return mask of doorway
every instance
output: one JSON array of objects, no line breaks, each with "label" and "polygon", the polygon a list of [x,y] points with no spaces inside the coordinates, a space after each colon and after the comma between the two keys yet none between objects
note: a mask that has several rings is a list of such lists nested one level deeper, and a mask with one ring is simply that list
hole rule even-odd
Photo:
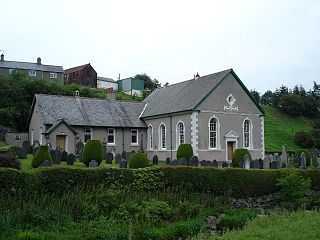
[{"label": "doorway", "polygon": [[227,160],[232,160],[234,150],[234,146],[235,142],[232,142],[228,141],[227,144],[227,158],[228,156]]},{"label": "doorway", "polygon": [[56,138],[56,147],[58,147],[62,150],[60,151],[64,151],[66,148],[66,144],[65,146],[66,142],[66,135],[57,135]]}]

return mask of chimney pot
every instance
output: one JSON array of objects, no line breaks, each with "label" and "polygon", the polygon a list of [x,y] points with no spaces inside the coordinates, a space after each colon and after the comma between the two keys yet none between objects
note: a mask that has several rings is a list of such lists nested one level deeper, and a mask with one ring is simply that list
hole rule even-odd
[{"label": "chimney pot", "polygon": [[194,78],[196,81],[200,76],[198,73],[198,71]]},{"label": "chimney pot", "polygon": [[1,61],[4,61],[4,54],[1,54]]},{"label": "chimney pot", "polygon": [[41,65],[41,58],[39,56],[37,59],[37,64]]}]

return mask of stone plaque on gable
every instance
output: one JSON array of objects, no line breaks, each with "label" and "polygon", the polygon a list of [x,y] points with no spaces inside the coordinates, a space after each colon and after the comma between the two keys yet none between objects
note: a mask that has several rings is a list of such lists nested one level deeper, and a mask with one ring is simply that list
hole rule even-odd
[{"label": "stone plaque on gable", "polygon": [[89,164],[89,168],[98,168],[99,166],[98,162],[95,160],[91,160]]}]

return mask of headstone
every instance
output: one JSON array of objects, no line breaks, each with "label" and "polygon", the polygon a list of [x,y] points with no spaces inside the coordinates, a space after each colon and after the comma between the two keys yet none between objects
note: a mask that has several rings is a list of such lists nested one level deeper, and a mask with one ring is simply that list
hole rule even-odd
[{"label": "headstone", "polygon": [[68,155],[67,160],[67,165],[73,165],[75,160],[75,155],[72,153]]},{"label": "headstone", "polygon": [[307,168],[306,163],[306,156],[304,152],[302,152],[300,158],[301,160],[300,165],[300,169],[306,169]]},{"label": "headstone", "polygon": [[257,161],[259,161],[259,169],[263,169],[263,160],[261,158]]},{"label": "headstone", "polygon": [[253,168],[256,169],[260,169],[260,164],[258,159],[254,159],[256,160],[252,161],[253,163]]},{"label": "headstone", "polygon": [[39,147],[35,147],[34,149],[33,147],[33,152],[32,153],[34,157],[35,155],[39,149]]},{"label": "headstone", "polygon": [[[130,152],[126,152],[125,157],[126,161],[129,162],[130,158],[132,153]],[[135,152],[134,150],[133,152]]]},{"label": "headstone", "polygon": [[79,156],[80,155],[81,155],[83,151],[84,145],[81,141],[80,139],[80,142],[77,143],[76,146],[75,154]]},{"label": "headstone", "polygon": [[158,157],[159,156],[155,155],[153,157],[153,165],[158,165]]},{"label": "headstone", "polygon": [[218,164],[217,160],[214,160],[212,163],[212,167],[217,168],[218,168],[219,165]]},{"label": "headstone", "polygon": [[17,153],[18,159],[27,159],[27,149],[24,147],[19,148],[17,149]]},{"label": "headstone", "polygon": [[116,164],[120,164],[121,160],[121,154],[119,153],[118,152],[115,156],[115,160]]},{"label": "headstone", "polygon": [[57,149],[53,152],[55,152],[54,164],[60,164],[61,162],[61,151],[60,153],[59,149]]},{"label": "headstone", "polygon": [[198,166],[199,164],[199,160],[197,156],[192,156],[189,162],[189,165],[192,166]]},{"label": "headstone", "polygon": [[119,165],[120,169],[123,169],[127,168],[127,161],[123,160],[122,160]]},{"label": "headstone", "polygon": [[107,164],[112,164],[113,158],[113,154],[111,152],[107,152],[109,153],[106,153],[105,160]]},{"label": "headstone", "polygon": [[123,151],[121,155],[122,160],[123,159],[126,159],[127,155],[126,151]]},{"label": "headstone", "polygon": [[212,162],[208,160],[205,161],[205,166],[207,167],[211,167],[212,166]]},{"label": "headstone", "polygon": [[270,160],[268,156],[266,156],[263,160],[263,169],[270,169]]},{"label": "headstone", "polygon": [[286,146],[284,145],[282,145],[281,161],[282,162],[283,162],[287,163],[288,159],[288,155],[286,150]]},{"label": "headstone", "polygon": [[178,161],[178,165],[185,166],[189,165],[188,164],[188,161],[184,158],[179,158]]},{"label": "headstone", "polygon": [[278,153],[275,154],[275,158],[277,165],[276,164],[278,170],[279,169],[281,168],[281,159]]},{"label": "headstone", "polygon": [[38,140],[34,141],[34,142],[32,146],[34,148],[40,147],[40,144]]},{"label": "headstone", "polygon": [[24,141],[22,145],[24,148],[29,149],[31,145],[29,141]]},{"label": "headstone", "polygon": [[102,144],[103,148],[103,152],[106,157],[107,151],[107,144],[105,139],[103,139]]},{"label": "headstone", "polygon": [[52,166],[52,165],[51,161],[47,160],[46,160],[39,166],[42,167],[48,167]]},{"label": "headstone", "polygon": [[200,162],[200,166],[205,166],[206,162],[206,160],[201,160]]},{"label": "headstone", "polygon": [[277,169],[277,163],[278,162],[274,161],[270,163],[270,169]]},{"label": "headstone", "polygon": [[281,164],[281,168],[286,168],[287,167],[287,163],[286,162],[282,162]]},{"label": "headstone", "polygon": [[312,164],[313,167],[318,168],[319,164],[318,163],[318,151],[316,149],[312,149],[314,150],[311,150],[311,154]]},{"label": "headstone", "polygon": [[169,157],[167,157],[166,160],[166,164],[169,165],[170,165],[171,161]]},{"label": "headstone", "polygon": [[98,168],[99,166],[98,162],[95,160],[91,160],[89,164],[89,168]]},{"label": "headstone", "polygon": [[50,150],[50,154],[53,161],[54,164],[55,162],[55,151],[54,150]]},{"label": "headstone", "polygon": [[178,165],[178,160],[174,159],[171,163],[171,166],[178,166],[179,164]]},{"label": "headstone", "polygon": [[222,164],[222,168],[226,168],[230,166],[228,164],[225,160]]},{"label": "headstone", "polygon": [[65,151],[64,150],[61,154],[61,161],[62,161],[66,162],[68,158],[68,153]]},{"label": "headstone", "polygon": [[243,164],[244,169],[250,169],[250,159],[248,155],[245,155],[243,160],[244,166]]}]

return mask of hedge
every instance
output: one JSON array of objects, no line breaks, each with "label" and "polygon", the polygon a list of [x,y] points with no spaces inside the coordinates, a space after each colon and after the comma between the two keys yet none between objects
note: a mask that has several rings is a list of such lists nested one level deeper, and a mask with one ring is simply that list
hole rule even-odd
[{"label": "hedge", "polygon": [[176,159],[185,158],[188,162],[190,159],[193,155],[193,149],[191,144],[180,144],[177,150],[176,156],[178,158]]},{"label": "hedge", "polygon": [[97,161],[100,166],[101,163],[104,155],[103,151],[103,147],[102,144],[100,140],[88,140],[85,144],[83,151],[82,158],[83,163],[87,166],[89,166],[89,163],[93,160]]},{"label": "hedge", "polygon": [[34,168],[38,168],[43,162],[48,160],[49,161],[53,164],[52,158],[47,145],[43,146],[40,146],[39,150],[37,151],[32,160],[32,167]]},{"label": "hedge", "polygon": [[237,168],[241,167],[241,166],[243,163],[244,158],[247,154],[248,156],[250,161],[252,161],[252,159],[250,153],[248,149],[242,149],[238,148],[240,149],[236,149],[233,154],[232,161],[233,167],[237,167]]},{"label": "hedge", "polygon": [[[221,169],[181,167],[149,168],[135,170],[127,169],[104,168],[94,169],[79,169],[55,167],[49,168],[41,168],[30,171],[20,171],[13,169],[0,168],[0,194],[29,193],[62,193],[78,187],[95,187],[102,184],[107,188],[111,185],[128,186],[131,188],[137,188],[141,190],[159,190],[160,187],[179,189],[185,189],[191,192],[197,192],[208,191],[220,194],[230,191],[233,196],[242,197],[247,197],[263,195],[275,192],[279,190],[276,184],[277,179],[284,170],[262,170],[250,169],[250,170],[230,168]],[[320,190],[320,170],[316,169],[308,169],[306,170],[299,170],[303,176],[311,179],[311,185],[313,189]]]}]

